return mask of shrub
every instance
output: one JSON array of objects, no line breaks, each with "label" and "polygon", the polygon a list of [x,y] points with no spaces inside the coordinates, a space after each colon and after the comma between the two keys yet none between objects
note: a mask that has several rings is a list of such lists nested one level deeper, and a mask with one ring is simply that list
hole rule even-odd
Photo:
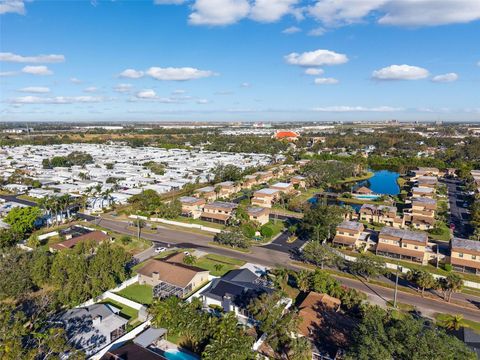
[{"label": "shrub", "polygon": [[444,267],[446,271],[451,272],[453,269],[452,265],[450,264],[445,264]]},{"label": "shrub", "polygon": [[120,240],[120,242],[124,245],[126,245],[131,242],[131,237],[127,235],[122,235],[124,236],[121,236],[119,240]]},{"label": "shrub", "polygon": [[253,238],[255,235],[256,230],[255,229],[253,225],[250,224],[246,224],[242,226],[242,231],[244,235],[248,238]]},{"label": "shrub", "polygon": [[261,235],[265,237],[271,237],[273,235],[274,231],[270,225],[266,224],[262,226],[260,230]]}]

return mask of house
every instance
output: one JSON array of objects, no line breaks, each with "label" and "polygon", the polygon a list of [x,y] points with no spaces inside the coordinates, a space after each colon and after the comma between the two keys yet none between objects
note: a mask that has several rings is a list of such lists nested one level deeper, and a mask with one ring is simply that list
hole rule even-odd
[{"label": "house", "polygon": [[133,342],[128,342],[118,348],[109,350],[102,356],[100,360],[168,360],[167,358],[154,351],[147,348],[139,345]]},{"label": "house", "polygon": [[454,269],[458,271],[471,273],[476,274],[480,274],[480,241],[471,240],[458,238],[454,237],[450,242],[450,263]]},{"label": "house", "polygon": [[337,226],[336,232],[335,236],[333,240],[333,244],[339,246],[344,246],[353,249],[359,248],[362,242],[366,242],[367,236],[363,233],[364,229],[364,225],[362,223],[353,221],[344,221]]},{"label": "house", "polygon": [[214,188],[219,188],[218,195],[221,198],[227,198],[235,194],[239,191],[239,189],[236,183],[232,181],[227,181],[216,184],[215,184]]},{"label": "house", "polygon": [[295,190],[292,183],[278,182],[270,186],[271,189],[279,190],[281,192],[286,193],[284,194],[289,194],[295,191]]},{"label": "house", "polygon": [[298,188],[306,188],[306,177],[299,175],[298,175],[291,178],[290,181],[294,186],[297,185],[298,185]]},{"label": "house", "polygon": [[398,259],[402,259],[425,264],[428,259],[427,253],[428,237],[426,233],[422,232],[406,230],[407,229],[398,229],[387,226],[381,229],[375,254]]},{"label": "house", "polygon": [[81,307],[69,310],[61,316],[59,320],[65,327],[68,342],[76,348],[85,352],[87,356],[93,355],[107,345],[124,335],[126,331],[128,320],[119,315],[121,310],[109,304],[98,303],[85,307]]},{"label": "house", "polygon": [[208,288],[200,293],[200,297],[205,307],[220,307],[226,312],[233,311],[239,317],[250,318],[247,307],[251,300],[259,296],[263,293],[272,293],[274,290],[266,286],[264,281],[249,269],[237,269],[229,272],[221,278],[214,279]]},{"label": "house", "polygon": [[312,345],[312,351],[313,359],[336,359],[339,352],[347,347],[349,343],[349,337],[355,326],[356,323],[339,311],[341,304],[341,300],[322,293],[310,292],[301,303],[298,307],[299,309],[299,316],[301,320],[298,326],[298,335],[308,338]]},{"label": "house", "polygon": [[203,207],[203,211],[201,215],[201,219],[208,221],[225,224],[234,216],[236,208],[239,206],[235,203],[216,201],[211,203],[207,204]]},{"label": "house", "polygon": [[412,197],[424,197],[433,198],[434,194],[435,194],[435,190],[434,188],[426,187],[413,187],[412,190]]},{"label": "house", "polygon": [[400,228],[404,226],[403,217],[397,216],[397,208],[393,206],[378,205],[378,206],[370,204],[363,204],[359,211],[359,216],[360,220],[365,221],[369,223],[379,223],[384,225],[391,226],[396,228]]},{"label": "house", "polygon": [[215,192],[215,188],[212,186],[207,186],[196,190],[194,193],[194,195],[198,197],[203,198],[208,201],[212,201],[216,199],[217,197],[217,193]]},{"label": "house", "polygon": [[296,141],[299,138],[300,134],[294,131],[281,130],[277,130],[274,135],[273,137],[278,140]]},{"label": "house", "polygon": [[200,198],[189,196],[184,196],[179,198],[182,208],[182,215],[185,216],[191,217],[195,219],[200,217],[203,210],[203,206],[205,205],[206,201],[204,198]]},{"label": "house", "polygon": [[373,191],[370,189],[366,187],[363,186],[359,188],[354,192],[357,194],[365,195],[369,195],[373,194]]},{"label": "house", "polygon": [[419,230],[426,230],[431,229],[434,227],[436,219],[435,220],[435,215],[437,207],[437,203],[436,200],[426,197],[415,197],[411,199],[411,208],[404,210],[404,217],[406,225],[409,225]]},{"label": "house", "polygon": [[256,207],[252,206],[247,208],[247,213],[249,217],[249,220],[259,223],[261,225],[263,225],[269,222],[269,218],[270,210],[267,208],[260,207]]},{"label": "house", "polygon": [[183,298],[203,285],[208,281],[209,272],[193,266],[189,266],[181,263],[151,259],[145,265],[138,270],[139,280],[139,284],[145,284],[153,287],[153,295],[157,298],[165,298],[171,296],[175,296]]},{"label": "house", "polygon": [[263,207],[271,208],[273,204],[273,203],[277,201],[280,195],[280,191],[276,189],[268,188],[264,188],[253,193],[253,197],[251,201],[252,205],[255,205]]},{"label": "house", "polygon": [[75,247],[78,243],[93,242],[97,244],[95,245],[100,245],[102,242],[111,240],[110,236],[101,231],[90,231],[82,235],[76,236],[62,242],[50,245],[49,248],[50,252],[61,251],[67,249],[71,249]]}]

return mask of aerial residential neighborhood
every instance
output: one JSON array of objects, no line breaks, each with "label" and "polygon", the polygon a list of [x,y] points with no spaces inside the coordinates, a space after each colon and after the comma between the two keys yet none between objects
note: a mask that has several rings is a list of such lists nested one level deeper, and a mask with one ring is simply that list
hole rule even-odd
[{"label": "aerial residential neighborhood", "polygon": [[480,31],[480,2],[476,0],[220,0],[68,1],[0,0],[0,360],[471,360],[480,359],[480,132],[478,35]]}]

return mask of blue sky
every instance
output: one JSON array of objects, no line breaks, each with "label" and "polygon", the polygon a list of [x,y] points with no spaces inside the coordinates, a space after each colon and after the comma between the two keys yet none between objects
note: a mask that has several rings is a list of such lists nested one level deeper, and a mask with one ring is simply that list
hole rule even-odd
[{"label": "blue sky", "polygon": [[254,0],[40,1],[0,0],[0,112],[2,121],[91,121],[110,120],[133,121],[224,120],[228,121],[379,120],[441,120],[480,121],[480,1],[474,0]]}]

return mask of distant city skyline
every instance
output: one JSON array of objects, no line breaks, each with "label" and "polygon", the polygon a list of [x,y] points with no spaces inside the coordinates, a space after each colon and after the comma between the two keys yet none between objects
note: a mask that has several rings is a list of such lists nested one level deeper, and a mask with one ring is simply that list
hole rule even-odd
[{"label": "distant city skyline", "polygon": [[85,1],[44,1],[0,0],[0,121],[7,121],[227,121],[373,121],[395,119],[402,121],[480,121],[480,2],[475,0],[312,0],[205,0]]}]

